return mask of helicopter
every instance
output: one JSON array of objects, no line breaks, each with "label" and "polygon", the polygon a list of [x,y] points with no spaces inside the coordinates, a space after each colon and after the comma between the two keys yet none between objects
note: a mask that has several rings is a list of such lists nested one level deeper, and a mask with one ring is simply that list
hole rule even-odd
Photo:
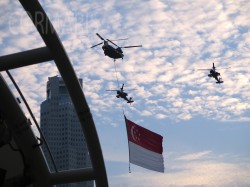
[{"label": "helicopter", "polygon": [[108,91],[116,91],[117,93],[116,97],[118,98],[122,98],[128,102],[126,103],[130,103],[130,104],[134,102],[132,99],[132,97],[128,98],[130,99],[127,98],[128,94],[127,93],[123,91],[124,85],[123,83],[122,86],[120,89],[121,90],[105,90]]},{"label": "helicopter", "polygon": [[[214,62],[213,65],[212,69],[197,69],[200,70],[210,70],[210,74],[209,72],[208,77],[213,77],[217,82],[215,83],[220,84],[224,82],[225,81],[223,81],[221,76],[219,72],[216,71],[216,67],[214,66]],[[226,69],[231,68],[229,67],[227,68],[220,68],[222,69]]]},{"label": "helicopter", "polygon": [[[102,40],[104,41],[102,42],[92,46],[91,48],[93,48],[99,45],[103,44],[102,48],[104,52],[105,56],[107,56],[114,59],[114,61],[117,59],[122,58],[123,60],[124,55],[122,49],[123,48],[129,48],[138,47],[142,47],[142,45],[131,46],[127,46],[121,47],[116,44],[112,41],[108,39],[105,40],[104,38],[97,33],[95,34]],[[117,48],[112,47],[114,46],[109,45],[109,43],[107,42],[109,42],[116,46]],[[122,40],[127,40],[125,39],[119,39]]]}]

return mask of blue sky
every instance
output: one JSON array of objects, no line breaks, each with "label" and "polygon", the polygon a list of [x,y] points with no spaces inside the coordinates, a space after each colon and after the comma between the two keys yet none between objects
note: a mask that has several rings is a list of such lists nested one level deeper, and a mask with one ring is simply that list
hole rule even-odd
[{"label": "blue sky", "polygon": [[[50,18],[60,37],[78,76],[83,78],[83,90],[93,114],[103,151],[110,187],[188,186],[250,186],[250,89],[249,85],[250,73],[250,19],[249,14],[250,4],[248,0],[231,1],[227,0],[189,0],[185,1],[177,0],[161,1],[157,0],[143,1],[87,1],[45,0],[40,2]],[[0,4],[1,8],[0,17],[0,56],[44,46],[43,42],[18,1],[2,0]],[[129,119],[157,133],[161,134],[164,138],[164,152],[165,174],[149,171],[131,164],[132,173],[128,173],[128,151],[125,127],[123,116],[123,109]],[[18,69],[11,71],[23,92],[38,120],[40,104],[45,98],[47,77],[59,74],[53,61]],[[94,34],[98,32],[102,36],[109,39],[130,38],[116,43],[121,46],[142,44],[143,48],[124,49],[125,59],[116,61],[119,81],[120,86],[117,83],[113,60],[104,56],[101,46],[89,49],[93,45],[102,41]],[[104,90],[120,88],[121,83],[125,83],[125,89],[137,89],[129,92],[135,101],[132,105],[116,98],[114,94]],[[221,85],[216,84],[214,79],[208,77],[206,71],[195,71],[200,68],[211,68],[214,61],[216,67],[230,67],[232,68],[219,70],[224,81]],[[3,76],[7,77],[3,71]]]}]

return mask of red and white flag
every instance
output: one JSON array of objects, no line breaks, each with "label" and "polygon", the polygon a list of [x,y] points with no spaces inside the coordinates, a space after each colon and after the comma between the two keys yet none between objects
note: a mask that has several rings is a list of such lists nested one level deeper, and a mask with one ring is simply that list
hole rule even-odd
[{"label": "red and white flag", "polygon": [[129,146],[129,159],[130,163],[152,170],[160,172],[164,172],[164,163],[162,154],[163,150],[162,144],[163,140],[162,136],[140,126],[129,120],[128,120],[124,115],[127,129],[128,140]]}]

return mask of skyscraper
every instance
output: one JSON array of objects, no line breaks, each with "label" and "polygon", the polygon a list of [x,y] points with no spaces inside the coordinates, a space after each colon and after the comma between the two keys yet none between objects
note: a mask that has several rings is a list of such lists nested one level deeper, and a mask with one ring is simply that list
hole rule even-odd
[{"label": "skyscraper", "polygon": [[[42,102],[41,107],[41,113],[40,120],[41,128],[48,144],[56,164],[58,171],[90,167],[91,165],[90,158],[88,154],[88,150],[87,146],[82,129],[67,89],[62,78],[58,76],[48,77],[47,88],[47,93],[46,100]],[[94,187],[94,181],[87,181],[89,182],[84,182],[71,184],[56,185],[62,187]],[[54,170],[51,159],[46,148],[43,146],[44,153],[50,169],[51,171],[55,171]],[[82,79],[79,79],[80,84],[82,85]]]}]

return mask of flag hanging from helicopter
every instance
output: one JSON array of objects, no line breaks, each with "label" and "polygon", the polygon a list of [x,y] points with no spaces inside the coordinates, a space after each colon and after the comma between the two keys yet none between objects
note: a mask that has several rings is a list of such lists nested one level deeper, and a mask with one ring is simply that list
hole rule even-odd
[{"label": "flag hanging from helicopter", "polygon": [[129,120],[124,115],[127,130],[129,149],[129,162],[147,169],[152,170],[159,172],[163,172],[164,174],[164,164],[162,152],[163,152],[162,141],[163,143],[163,138],[162,136],[151,131],[145,128],[140,126]]}]

